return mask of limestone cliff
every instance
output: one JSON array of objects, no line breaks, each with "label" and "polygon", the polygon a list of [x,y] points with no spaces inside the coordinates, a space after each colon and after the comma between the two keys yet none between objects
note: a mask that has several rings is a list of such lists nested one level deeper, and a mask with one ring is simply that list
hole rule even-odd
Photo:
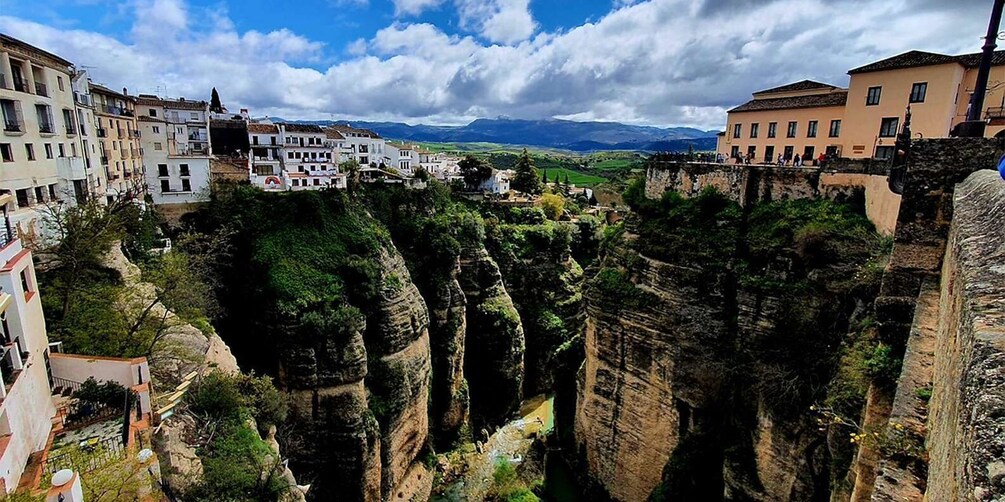
[{"label": "limestone cliff", "polygon": [[462,250],[460,284],[467,299],[466,319],[467,323],[465,370],[470,391],[472,426],[477,431],[484,427],[498,426],[518,408],[522,397],[525,341],[520,318],[506,289],[497,265],[481,245],[466,247]]},{"label": "limestone cliff", "polygon": [[469,409],[469,390],[464,376],[465,340],[467,331],[466,308],[467,301],[459,281],[460,267],[459,260],[451,269],[447,280],[439,283],[431,294],[425,295],[430,313],[429,337],[431,346],[432,379],[430,411],[432,432],[439,445],[448,445],[458,439],[458,434],[467,422]]},{"label": "limestone cliff", "polygon": [[607,254],[587,287],[586,360],[579,375],[579,396],[575,428],[577,446],[593,490],[622,501],[652,500],[826,500],[830,492],[832,455],[827,434],[819,432],[808,407],[822,396],[835,370],[842,342],[879,285],[862,281],[879,251],[879,240],[864,217],[834,203],[789,201],[752,206],[746,211],[711,191],[687,201],[672,195],[659,202],[639,202],[622,238],[607,241]]}]

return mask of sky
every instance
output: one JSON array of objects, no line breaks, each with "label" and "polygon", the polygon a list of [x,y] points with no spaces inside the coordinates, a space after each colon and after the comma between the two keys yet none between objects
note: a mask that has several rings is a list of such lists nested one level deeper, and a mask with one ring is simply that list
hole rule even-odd
[{"label": "sky", "polygon": [[204,0],[0,0],[0,31],[54,53],[87,70],[95,82],[136,93],[207,100],[214,86],[231,112],[248,107],[252,115],[300,119],[380,120],[449,125],[496,117],[614,121],[642,125],[723,128],[726,110],[747,101],[754,91],[807,78],[847,86],[849,69],[912,49],[946,53],[979,52],[991,9],[992,0]]}]

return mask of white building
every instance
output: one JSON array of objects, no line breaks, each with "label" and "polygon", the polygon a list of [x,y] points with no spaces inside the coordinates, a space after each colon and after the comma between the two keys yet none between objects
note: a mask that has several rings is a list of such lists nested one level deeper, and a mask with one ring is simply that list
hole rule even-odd
[{"label": "white building", "polygon": [[329,128],[343,135],[341,158],[340,163],[351,159],[356,161],[361,166],[377,166],[383,161],[385,140],[376,133],[370,130],[355,128],[348,126],[336,125]]},{"label": "white building", "polygon": [[183,99],[163,99],[155,96],[140,94],[136,107],[140,129],[146,185],[155,205],[202,202],[208,200],[210,185],[210,148],[208,103],[204,101],[192,101]]},{"label": "white building", "polygon": [[[136,422],[128,428],[128,434],[121,444],[124,449],[135,448],[138,434],[149,426],[153,417],[150,398],[151,393],[149,368],[145,358],[124,359],[81,356],[60,353],[61,343],[49,344],[31,251],[23,246],[8,218],[9,208],[15,204],[14,196],[4,192],[0,197],[0,206],[3,216],[0,226],[0,353],[0,493],[9,494],[20,486],[32,490],[38,489],[43,481],[41,472],[70,457],[50,456],[53,439],[65,429],[74,427],[66,407],[69,399],[62,393],[90,377],[100,381],[116,381],[135,394],[138,411]],[[110,410],[114,420],[122,420],[124,410]],[[42,465],[43,458],[50,465]]]},{"label": "white building", "polygon": [[283,123],[279,124],[264,121],[248,123],[250,150],[248,165],[250,182],[268,191],[307,190],[317,190],[327,188],[345,188],[347,181],[345,174],[340,172],[338,164],[344,138],[335,131],[323,129],[319,126]]},{"label": "white building", "polygon": [[[94,144],[80,133],[78,106],[74,99],[72,84],[75,73],[71,63],[57,56],[8,36],[0,34],[0,112],[3,118],[3,129],[0,135],[0,189],[7,189],[14,195],[17,206],[11,217],[26,239],[41,228],[38,209],[45,203],[58,200],[73,204],[91,195],[104,186],[102,171],[89,162],[85,154]],[[85,118],[90,112],[85,108]]]},{"label": "white building", "polygon": [[512,171],[506,170],[500,170],[492,169],[492,175],[481,183],[479,187],[480,190],[495,194],[504,194],[510,192],[510,178],[512,174]]},{"label": "white building", "polygon": [[418,153],[419,159],[419,166],[437,180],[444,182],[449,182],[453,180],[464,180],[460,173],[459,162],[461,160],[443,153],[434,153],[419,149]]},{"label": "white building", "polygon": [[384,148],[383,164],[387,167],[393,169],[406,176],[413,176],[415,171],[419,164],[419,156],[417,150],[414,146],[402,143],[386,142]]}]

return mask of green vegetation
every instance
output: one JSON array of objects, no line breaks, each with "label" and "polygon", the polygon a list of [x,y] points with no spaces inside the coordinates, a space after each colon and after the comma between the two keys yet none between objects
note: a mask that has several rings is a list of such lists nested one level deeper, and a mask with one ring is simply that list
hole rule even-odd
[{"label": "green vegetation", "polygon": [[539,194],[543,189],[543,185],[533,161],[525,148],[514,166],[515,175],[511,182],[511,188],[520,192],[531,194]]},{"label": "green vegetation", "polygon": [[259,432],[246,425],[247,418],[259,419],[259,429],[264,423],[273,424],[285,419],[286,402],[268,379],[251,376],[229,375],[216,371],[205,376],[185,397],[185,403],[198,421],[200,446],[197,451],[203,466],[203,475],[185,494],[187,499],[199,501],[237,501],[241,500],[278,501],[290,489],[283,477],[281,460],[260,437]]},{"label": "green vegetation", "polygon": [[503,458],[496,461],[496,465],[493,475],[493,484],[488,493],[488,499],[497,502],[537,502],[539,498],[519,477],[514,466]]},{"label": "green vegetation", "polygon": [[547,176],[549,181],[553,181],[557,175],[564,182],[567,178],[569,183],[578,187],[592,187],[598,184],[606,182],[608,178],[562,167],[560,168],[555,168],[539,169],[543,174]]},{"label": "green vegetation", "polygon": [[565,201],[562,196],[548,193],[541,196],[538,203],[545,213],[548,218],[554,221],[558,221],[564,213],[565,207]]}]

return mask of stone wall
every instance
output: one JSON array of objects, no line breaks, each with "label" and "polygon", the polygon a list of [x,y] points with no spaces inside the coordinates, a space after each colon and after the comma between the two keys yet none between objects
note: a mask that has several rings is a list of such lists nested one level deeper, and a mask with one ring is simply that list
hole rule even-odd
[{"label": "stone wall", "polygon": [[744,206],[757,202],[783,199],[826,198],[834,200],[846,200],[853,197],[863,197],[867,216],[883,235],[893,235],[901,198],[887,187],[887,173],[877,165],[843,162],[823,169],[812,167],[784,167],[764,165],[681,163],[666,162],[650,167],[647,172],[646,195],[651,198],[657,198],[667,191],[676,191],[686,197],[695,196],[707,187],[712,187]]},{"label": "stone wall", "polygon": [[958,186],[954,197],[953,214],[943,268],[939,323],[936,338],[934,385],[930,408],[928,445],[930,457],[927,500],[1005,500],[1005,232],[1002,218],[1005,213],[1005,182],[993,171],[978,171]]}]

